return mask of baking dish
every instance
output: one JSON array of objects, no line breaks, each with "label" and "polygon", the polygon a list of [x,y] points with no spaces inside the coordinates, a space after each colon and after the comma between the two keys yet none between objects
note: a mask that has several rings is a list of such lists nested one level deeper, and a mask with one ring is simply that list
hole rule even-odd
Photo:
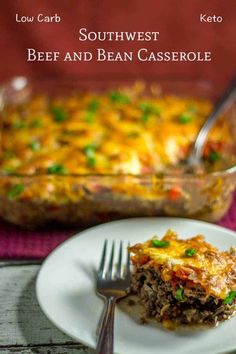
[{"label": "baking dish", "polygon": [[[67,225],[78,224],[92,224],[118,218],[141,216],[168,215],[195,218],[211,221],[215,221],[219,219],[227,212],[233,197],[236,181],[236,166],[232,165],[222,170],[197,174],[184,173],[178,174],[173,174],[162,172],[139,174],[75,174],[58,175],[41,173],[31,174],[12,174],[0,173],[0,215],[3,219],[25,227],[33,227],[42,226],[49,223],[62,223]],[[1,88],[1,112],[2,122],[7,120],[5,108],[8,105],[16,105],[20,102],[25,102],[31,97],[38,94],[45,94],[51,96],[66,95],[76,89],[99,91],[130,85],[132,81],[124,80],[84,80],[74,79],[32,80],[18,76]],[[157,80],[148,81],[148,89],[158,86],[163,93],[173,94],[187,97],[191,96],[214,99],[215,94],[210,85],[204,82],[178,81],[180,82]],[[235,144],[235,112],[232,108],[227,114],[227,119],[232,136],[232,144]]]}]

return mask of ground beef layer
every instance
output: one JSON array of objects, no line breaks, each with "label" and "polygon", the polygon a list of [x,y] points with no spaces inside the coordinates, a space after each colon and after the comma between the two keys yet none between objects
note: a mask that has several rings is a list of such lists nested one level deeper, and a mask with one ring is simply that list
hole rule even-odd
[{"label": "ground beef layer", "polygon": [[[164,326],[171,327],[171,322],[173,326],[184,325],[202,325],[215,326],[220,322],[229,319],[235,313],[236,307],[235,301],[231,304],[224,304],[223,300],[208,296],[203,289],[198,287],[189,289],[185,287],[183,283],[176,285],[169,282],[164,282],[154,269],[148,269],[142,266],[134,268],[132,276],[131,288],[133,293],[137,294],[145,308],[147,317],[155,318],[159,322],[163,323]],[[183,287],[183,300],[177,300],[176,295],[177,286]]]}]

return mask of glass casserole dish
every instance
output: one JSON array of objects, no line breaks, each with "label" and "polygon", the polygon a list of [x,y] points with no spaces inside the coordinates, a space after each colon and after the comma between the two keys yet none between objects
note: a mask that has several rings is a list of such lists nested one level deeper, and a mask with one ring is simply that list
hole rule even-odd
[{"label": "glass casserole dish", "polygon": [[[217,221],[227,212],[233,197],[236,181],[235,150],[235,108],[225,114],[224,124],[227,124],[227,137],[230,147],[225,156],[222,148],[220,163],[218,151],[211,150],[211,158],[215,166],[198,174],[164,168],[152,170],[152,154],[144,169],[131,168],[130,160],[125,170],[94,169],[94,148],[91,144],[82,149],[91,168],[85,168],[81,160],[76,169],[70,171],[70,162],[77,159],[76,153],[81,154],[79,148],[72,154],[64,158],[66,167],[57,161],[63,154],[64,148],[71,139],[79,143],[83,138],[83,132],[79,135],[63,130],[63,139],[58,142],[49,159],[40,160],[40,168],[32,170],[32,164],[18,168],[19,162],[18,152],[24,161],[32,159],[32,152],[38,154],[38,131],[41,129],[41,135],[54,136],[65,122],[65,111],[57,108],[61,97],[69,97],[76,92],[93,92],[109,96],[112,101],[116,101],[116,111],[120,115],[129,109],[126,97],[118,88],[125,87],[124,92],[130,94],[132,99],[131,81],[123,80],[66,80],[62,79],[44,80],[31,80],[20,76],[12,80],[1,88],[1,142],[0,187],[0,217],[23,227],[35,227],[53,223],[88,225],[124,217],[165,215],[195,218],[211,221]],[[165,103],[171,109],[177,98],[189,100],[193,97],[197,99],[215,99],[215,94],[210,85],[204,82],[147,81],[144,89],[143,83],[136,84],[135,91],[144,96],[139,106],[143,127],[143,136],[148,130],[148,124],[155,124],[156,116],[161,121],[161,114],[153,110],[147,103],[147,97],[167,97]],[[41,127],[38,116],[42,115],[41,108],[36,105],[34,118],[30,116],[30,128],[27,120],[32,112],[28,113],[27,103],[39,95],[54,100],[57,104],[49,115],[44,113],[46,123]],[[182,113],[175,132],[186,129],[186,135],[190,132],[187,128],[189,116]],[[97,110],[94,100],[86,114],[86,124],[93,124],[94,109]],[[218,145],[222,145],[225,135],[218,129],[215,135]],[[174,149],[170,147],[170,154],[163,157],[170,165],[175,155]],[[158,127],[164,130],[157,136],[157,140],[167,133],[165,121]],[[53,117],[60,128],[45,124]],[[31,152],[22,148],[22,141],[30,145]],[[111,130],[117,127],[111,126],[108,142],[113,140]],[[142,144],[138,140],[131,146],[139,148]],[[195,126],[195,131],[188,139],[193,141],[197,131]],[[82,95],[76,98],[76,103],[84,100]],[[128,139],[136,139],[135,134],[129,134]],[[190,107],[190,115],[195,115],[194,109]],[[19,145],[18,132],[20,132],[21,140]],[[50,138],[45,144],[51,144]],[[69,104],[74,106],[73,99]],[[146,121],[151,117],[151,123]],[[126,139],[124,145],[130,142]],[[135,127],[139,124],[135,120]],[[123,151],[124,155],[129,152]],[[46,169],[41,168],[45,165]]]}]

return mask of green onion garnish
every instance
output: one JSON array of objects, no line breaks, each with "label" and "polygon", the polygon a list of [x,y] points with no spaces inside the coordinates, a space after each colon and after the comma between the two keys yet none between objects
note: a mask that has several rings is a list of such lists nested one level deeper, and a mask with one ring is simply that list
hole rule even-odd
[{"label": "green onion garnish", "polygon": [[84,118],[87,123],[93,123],[94,121],[94,117],[95,119],[96,112],[92,111],[87,111],[85,114]]},{"label": "green onion garnish", "polygon": [[88,104],[88,107],[87,107],[89,111],[91,111],[96,112],[99,106],[99,102],[98,101],[94,99],[95,100],[91,100]]},{"label": "green onion garnish", "polygon": [[150,104],[147,102],[142,102],[139,104],[139,108],[143,111],[148,112],[146,111],[150,112]]},{"label": "green onion garnish", "polygon": [[221,159],[221,155],[216,151],[211,151],[208,156],[208,159],[212,162],[216,162],[220,160]]},{"label": "green onion garnish", "polygon": [[141,117],[141,121],[144,123],[148,122],[148,121],[150,118],[150,114],[146,112],[144,112]]},{"label": "green onion garnish", "polygon": [[148,102],[144,102],[146,101],[139,103],[139,107],[144,113],[151,114],[160,115],[160,109],[159,107],[152,104]]},{"label": "green onion garnish", "polygon": [[31,124],[31,127],[34,128],[40,128],[42,125],[42,123],[40,119],[34,119]]},{"label": "green onion garnish", "polygon": [[86,154],[89,154],[94,153],[97,147],[97,145],[92,143],[93,144],[89,144],[84,147],[84,150]]},{"label": "green onion garnish", "polygon": [[197,252],[197,250],[193,248],[191,249],[186,249],[185,251],[185,255],[189,257],[190,257],[194,256]]},{"label": "green onion garnish", "polygon": [[162,241],[155,239],[153,239],[152,242],[152,246],[158,248],[164,248],[169,246],[171,244],[167,241]]},{"label": "green onion garnish", "polygon": [[191,116],[185,113],[184,113],[180,115],[179,118],[179,122],[182,124],[187,124],[191,122],[192,118]]},{"label": "green onion garnish", "polygon": [[184,298],[184,289],[182,288],[178,288],[176,291],[175,296],[178,301],[182,301]]},{"label": "green onion garnish", "polygon": [[112,102],[124,104],[126,104],[130,102],[130,98],[126,95],[125,94],[118,91],[113,91],[111,92],[110,92],[109,96]]},{"label": "green onion garnish", "polygon": [[32,141],[29,145],[29,147],[30,147],[32,151],[38,151],[40,148],[40,143],[36,140]]},{"label": "green onion garnish", "polygon": [[230,291],[229,293],[223,302],[223,304],[231,304],[236,296],[236,291]]},{"label": "green onion garnish", "polygon": [[64,122],[68,117],[68,113],[62,108],[57,106],[53,106],[55,107],[52,107],[52,112],[54,117],[54,121],[60,123],[60,122]]},{"label": "green onion garnish", "polygon": [[87,162],[90,167],[94,167],[96,163],[95,151],[96,151],[97,146],[94,144],[89,144],[84,147],[84,152],[87,158]]},{"label": "green onion garnish", "polygon": [[141,120],[144,124],[145,123],[150,119],[150,115],[155,114],[153,115],[158,115],[160,114],[160,110],[159,107],[153,105],[153,104],[144,101],[139,104],[139,108],[142,110],[143,114],[141,116]]},{"label": "green onion garnish", "polygon": [[93,123],[94,121],[95,116],[98,108],[99,106],[99,102],[96,100],[91,100],[88,104],[87,109],[88,109],[86,113],[85,114],[85,118],[84,116],[85,121],[89,123]]},{"label": "green onion garnish", "polygon": [[24,190],[24,185],[22,184],[17,184],[13,186],[12,186],[8,192],[7,194],[9,198],[13,199],[18,197]]},{"label": "green onion garnish", "polygon": [[89,167],[94,167],[96,164],[96,160],[95,156],[91,156],[87,157],[87,160]]},{"label": "green onion garnish", "polygon": [[54,165],[49,166],[47,170],[48,172],[48,174],[52,174],[63,175],[67,173],[67,172],[66,168],[62,165],[58,164],[54,164]]}]

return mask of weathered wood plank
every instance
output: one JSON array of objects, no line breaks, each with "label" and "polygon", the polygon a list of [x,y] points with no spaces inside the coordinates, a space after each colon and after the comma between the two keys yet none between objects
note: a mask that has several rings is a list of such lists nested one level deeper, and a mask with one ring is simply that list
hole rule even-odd
[{"label": "weathered wood plank", "polygon": [[5,260],[7,261],[1,260],[0,263],[0,268],[5,267],[17,266],[30,265],[41,265],[42,262],[39,260],[10,260],[12,261]]},{"label": "weathered wood plank", "polygon": [[0,353],[3,354],[55,354],[93,354],[94,352],[93,350],[89,349],[85,349],[80,346],[82,345],[78,345],[75,344],[71,345],[50,346],[39,346],[41,347],[36,346],[25,348],[27,347],[18,347],[0,348]]},{"label": "weathered wood plank", "polygon": [[[50,353],[67,353],[74,354],[76,350],[80,349],[79,353],[90,353],[86,348],[79,344],[75,343],[75,347],[71,347],[72,343],[72,339],[58,330],[56,327],[51,324],[41,310],[37,302],[35,291],[35,279],[40,265],[9,265],[4,266],[0,264],[0,353]],[[49,345],[52,343],[65,345],[60,348],[55,346],[46,350],[45,346],[41,349],[40,345]],[[19,347],[14,346],[32,346],[32,348],[23,348],[20,352]],[[68,349],[66,345],[69,345]],[[68,350],[70,346],[70,351]]]}]

